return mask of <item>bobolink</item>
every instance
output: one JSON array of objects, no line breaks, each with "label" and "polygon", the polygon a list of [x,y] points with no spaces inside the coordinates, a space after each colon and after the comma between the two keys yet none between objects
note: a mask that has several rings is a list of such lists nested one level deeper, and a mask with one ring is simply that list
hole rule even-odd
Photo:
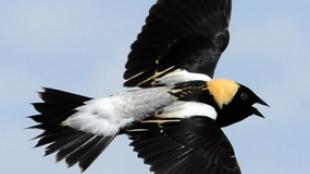
[{"label": "bobolink", "polygon": [[88,168],[91,164],[116,136],[122,134],[127,134],[132,141],[131,145],[145,163],[151,165],[151,170],[158,174],[240,174],[241,172],[231,145],[221,128],[243,120],[251,115],[264,116],[252,105],[257,104],[268,105],[248,88],[232,80],[220,79],[212,79],[217,62],[229,43],[229,33],[228,28],[231,15],[231,0],[158,0],[150,10],[146,23],[136,41],[132,44],[124,75],[124,87],[137,87],[132,90],[101,98],[91,98],[49,88],[45,88],[40,94],[43,102],[33,104],[34,108],[41,114],[30,117],[39,124],[30,128],[42,129],[43,133],[35,138],[39,139],[37,146],[47,145],[46,150],[46,155],[56,153],[57,160],[65,160],[70,167],[78,163],[83,171]]}]

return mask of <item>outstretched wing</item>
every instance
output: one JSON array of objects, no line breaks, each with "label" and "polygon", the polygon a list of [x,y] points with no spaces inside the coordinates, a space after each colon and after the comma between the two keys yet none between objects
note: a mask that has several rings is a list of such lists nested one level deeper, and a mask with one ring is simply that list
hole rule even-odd
[{"label": "outstretched wing", "polygon": [[143,158],[145,163],[151,165],[151,169],[156,174],[237,174],[241,174],[232,146],[227,138],[214,120],[207,117],[201,117],[198,116],[189,118],[181,120],[165,120],[157,121],[157,123],[150,121],[138,124],[128,132],[129,135],[132,141],[131,145],[133,146],[139,157]]},{"label": "outstretched wing", "polygon": [[129,55],[124,76],[125,81],[124,85],[129,87],[134,86],[146,87],[154,85],[155,80],[177,69],[185,70],[189,72],[206,74],[212,78],[217,63],[222,53],[228,45],[229,39],[229,33],[228,28],[231,12],[231,0],[158,0],[156,4],[152,7],[146,20],[146,23],[138,37],[131,47],[132,50]]}]

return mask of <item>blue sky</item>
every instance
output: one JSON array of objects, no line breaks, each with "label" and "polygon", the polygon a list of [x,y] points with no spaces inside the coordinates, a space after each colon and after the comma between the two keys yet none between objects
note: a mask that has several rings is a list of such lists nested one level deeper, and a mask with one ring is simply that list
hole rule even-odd
[{"label": "blue sky", "polygon": [[[135,39],[142,26],[149,7],[153,4],[155,0],[133,0],[129,1],[119,0],[48,0],[44,1],[34,0],[0,0],[0,104],[1,108],[0,125],[0,156],[1,172],[6,173],[15,173],[74,174],[80,172],[77,167],[67,169],[64,163],[54,164],[54,156],[43,158],[44,148],[32,149],[35,143],[28,140],[40,132],[33,130],[23,130],[34,123],[26,118],[26,116],[35,114],[29,103],[39,101],[35,92],[42,86],[52,87],[95,97],[104,96],[126,89],[122,87],[122,74],[130,45]],[[264,173],[281,174],[309,174],[310,138],[309,132],[310,84],[310,56],[309,52],[310,44],[310,26],[308,9],[310,1],[306,0],[291,1],[287,0],[277,1],[244,1],[234,0],[231,28],[231,41],[218,66],[216,77],[223,77],[233,79],[250,87],[270,104],[272,108],[260,108],[268,119],[251,118],[225,129],[227,135],[233,144],[243,172],[249,174],[260,174]],[[117,138],[89,169],[85,174],[111,173],[115,174],[132,173],[142,174],[149,173],[148,169],[132,150],[126,137],[122,136]]]}]

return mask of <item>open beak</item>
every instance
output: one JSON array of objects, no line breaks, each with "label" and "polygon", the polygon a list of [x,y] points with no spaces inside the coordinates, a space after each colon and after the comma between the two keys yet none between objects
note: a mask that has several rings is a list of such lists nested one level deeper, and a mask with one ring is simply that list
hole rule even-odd
[{"label": "open beak", "polygon": [[252,113],[257,116],[263,118],[265,118],[263,114],[255,108],[253,106],[252,108]]},{"label": "open beak", "polygon": [[257,103],[265,106],[270,107],[267,103],[260,98],[259,97]]}]

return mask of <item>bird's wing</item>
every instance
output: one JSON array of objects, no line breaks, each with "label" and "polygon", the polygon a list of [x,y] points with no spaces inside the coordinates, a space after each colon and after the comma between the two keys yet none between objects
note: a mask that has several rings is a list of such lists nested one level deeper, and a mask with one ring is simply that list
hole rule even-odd
[{"label": "bird's wing", "polygon": [[146,87],[153,86],[157,79],[177,69],[185,70],[189,72],[200,73],[212,77],[217,63],[222,53],[228,45],[229,39],[229,33],[228,29],[231,13],[231,0],[158,0],[156,4],[151,8],[144,27],[142,28],[142,32],[138,35],[137,40],[132,44],[131,49],[126,66],[126,70],[124,74],[125,81],[124,85],[130,87],[135,86]]},{"label": "bird's wing", "polygon": [[229,141],[220,128],[212,118],[197,116],[180,120],[176,119],[168,120],[164,120],[150,121],[139,124],[127,132],[129,135],[132,141],[131,145],[133,146],[139,157],[143,158],[145,163],[151,165],[151,169],[156,174],[237,174],[241,174],[232,146]]}]

